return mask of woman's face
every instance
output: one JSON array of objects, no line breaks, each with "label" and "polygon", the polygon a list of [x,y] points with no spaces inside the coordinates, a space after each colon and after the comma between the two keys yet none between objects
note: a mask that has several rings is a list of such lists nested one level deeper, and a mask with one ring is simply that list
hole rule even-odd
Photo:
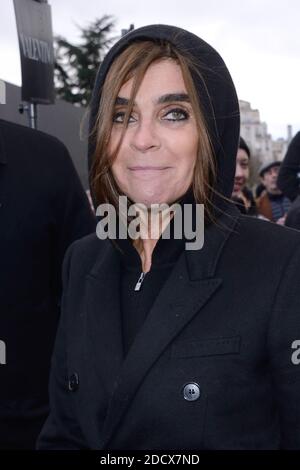
[{"label": "woman's face", "polygon": [[[198,147],[198,135],[195,118],[187,93],[180,66],[170,58],[150,64],[136,96],[132,113],[120,148],[112,167],[113,176],[121,191],[133,201],[149,206],[156,203],[172,203],[184,194],[191,185]],[[131,92],[133,79],[131,79],[121,87],[115,106],[113,127],[110,140],[109,151],[113,151],[119,141],[122,131],[122,125]]]}]

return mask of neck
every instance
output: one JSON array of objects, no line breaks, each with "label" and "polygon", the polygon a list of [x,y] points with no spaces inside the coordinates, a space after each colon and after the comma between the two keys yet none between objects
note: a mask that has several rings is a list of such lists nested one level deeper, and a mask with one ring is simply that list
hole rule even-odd
[{"label": "neck", "polygon": [[135,247],[139,254],[141,259],[142,265],[142,271],[145,273],[149,272],[151,268],[152,262],[152,256],[157,240],[155,239],[139,239],[134,241],[133,246]]},{"label": "neck", "polygon": [[152,255],[155,247],[161,235],[169,223],[174,214],[172,212],[172,207],[161,210],[156,211],[158,212],[149,211],[140,213],[141,228],[140,232],[141,234],[140,238],[133,241],[133,245],[138,252],[140,256],[142,264],[142,269],[145,274],[150,271],[152,263]]}]

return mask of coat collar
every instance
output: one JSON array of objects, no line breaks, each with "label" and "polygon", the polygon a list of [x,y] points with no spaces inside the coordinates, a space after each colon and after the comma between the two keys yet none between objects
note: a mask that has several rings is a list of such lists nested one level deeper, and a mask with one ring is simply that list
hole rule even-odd
[{"label": "coat collar", "polygon": [[216,267],[226,241],[236,226],[238,211],[233,207],[219,219],[218,225],[211,225],[206,229],[204,245],[200,251],[183,252],[155,301],[142,327],[138,333],[125,359],[123,353],[120,300],[120,258],[117,250],[109,241],[105,242],[105,248],[87,277],[87,338],[88,356],[93,358],[98,377],[110,398],[104,426],[100,431],[102,449],[107,447],[117,429],[119,423],[130,404],[138,387],[153,364],[189,321],[197,314],[201,314],[201,309],[222,284],[222,279],[215,277]]}]

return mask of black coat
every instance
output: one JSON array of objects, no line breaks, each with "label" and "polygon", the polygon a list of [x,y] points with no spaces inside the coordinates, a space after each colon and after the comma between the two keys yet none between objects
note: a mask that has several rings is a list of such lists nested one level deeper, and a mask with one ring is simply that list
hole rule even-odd
[{"label": "black coat", "polygon": [[0,120],[0,304],[0,340],[4,342],[6,353],[6,364],[0,364],[0,448],[19,448],[34,447],[36,438],[47,415],[48,409],[48,376],[52,351],[60,310],[59,306],[61,294],[61,270],[63,257],[68,246],[75,240],[93,231],[96,224],[85,194],[66,148],[57,139],[38,131]]},{"label": "black coat", "polygon": [[[127,356],[123,358],[119,293],[120,254],[109,240],[100,241],[94,234],[74,243],[69,250],[64,263],[64,284],[63,313],[56,342],[50,385],[51,413],[44,427],[38,443],[39,449],[277,449],[300,448],[300,408],[299,404],[300,384],[299,346],[300,334],[300,274],[300,235],[295,231],[239,214],[231,207],[229,216],[223,216],[218,226],[212,224],[206,229],[204,247],[198,251],[184,251],[153,305]],[[197,400],[188,401],[184,397],[184,386],[192,383],[189,388],[201,393]]]}]

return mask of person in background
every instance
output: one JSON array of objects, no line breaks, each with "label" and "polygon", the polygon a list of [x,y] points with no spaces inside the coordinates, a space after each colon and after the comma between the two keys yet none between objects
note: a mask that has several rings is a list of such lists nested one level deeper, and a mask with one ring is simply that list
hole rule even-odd
[{"label": "person in background", "polygon": [[249,178],[249,170],[250,150],[244,139],[240,136],[239,143],[239,147],[237,152],[236,163],[236,169],[234,181],[234,186],[232,195],[232,199],[236,204],[238,208],[243,214],[252,215],[256,215],[256,206],[255,201],[253,195],[251,191],[246,185]]},{"label": "person in background", "polygon": [[5,348],[6,354],[5,363],[0,365],[0,449],[34,449],[37,436],[48,414],[48,381],[50,362],[60,311],[62,261],[66,250],[72,242],[95,230],[95,219],[90,208],[88,200],[67,150],[63,144],[55,138],[42,132],[9,122],[0,119],[0,339]]},{"label": "person in background", "polygon": [[255,189],[254,196],[255,194],[255,199],[259,198],[265,189],[266,189],[263,183],[261,182],[259,183],[258,183]]},{"label": "person in background", "polygon": [[90,190],[88,190],[90,189],[86,190],[86,195],[88,199],[90,206],[92,212],[95,213],[95,209],[94,207],[92,198]]},{"label": "person in background", "polygon": [[271,221],[279,224],[284,225],[287,212],[290,208],[291,204],[290,200],[286,197],[278,187],[277,182],[278,175],[281,162],[279,161],[272,161],[262,165],[259,171],[259,175],[264,186],[265,186],[265,190],[261,194],[259,198],[257,198],[256,202],[258,214]]}]

